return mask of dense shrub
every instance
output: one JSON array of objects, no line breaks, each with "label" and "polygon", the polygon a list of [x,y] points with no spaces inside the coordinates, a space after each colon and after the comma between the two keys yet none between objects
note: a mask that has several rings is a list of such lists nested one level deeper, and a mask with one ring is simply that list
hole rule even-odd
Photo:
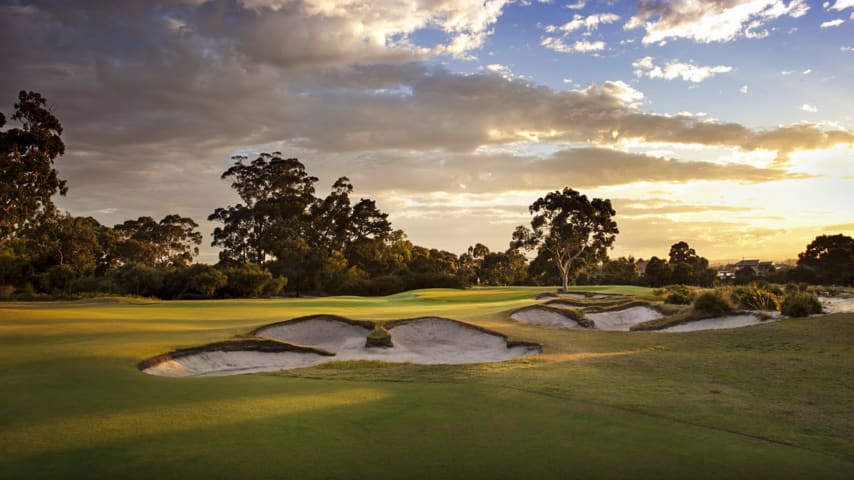
[{"label": "dense shrub", "polygon": [[184,299],[207,298],[213,297],[217,290],[227,285],[227,277],[211,265],[203,264],[194,264],[187,268],[178,268],[168,272],[159,296],[163,298]]},{"label": "dense shrub", "polygon": [[724,315],[730,313],[733,309],[732,305],[718,292],[709,292],[699,295],[694,302],[694,308],[705,313],[716,315]]},{"label": "dense shrub", "polygon": [[805,292],[794,292],[786,295],[782,303],[781,308],[782,314],[791,317],[805,317],[812,314],[822,313],[821,304],[816,296]]},{"label": "dense shrub", "polygon": [[0,285],[0,299],[5,300],[10,299],[15,292],[16,288],[12,285]]},{"label": "dense shrub", "polygon": [[159,269],[141,264],[130,264],[120,267],[113,275],[113,280],[120,288],[125,293],[142,296],[154,296],[158,295],[163,287],[165,272]]},{"label": "dense shrub", "polygon": [[780,307],[779,299],[776,294],[753,283],[753,285],[744,287],[737,287],[732,291],[731,296],[732,301],[739,307],[744,309],[770,311],[778,310]]},{"label": "dense shrub", "polygon": [[695,299],[696,295],[695,290],[685,285],[672,285],[665,288],[665,303],[685,305],[691,304],[691,302]]},{"label": "dense shrub", "polygon": [[216,267],[228,278],[226,284],[218,291],[219,296],[239,298],[246,297],[269,296],[279,295],[288,280],[283,277],[275,277],[267,270],[253,263],[247,263]]},{"label": "dense shrub", "polygon": [[85,277],[73,280],[69,286],[69,293],[75,293],[73,294],[83,293],[112,294],[121,293],[121,288],[108,277]]}]

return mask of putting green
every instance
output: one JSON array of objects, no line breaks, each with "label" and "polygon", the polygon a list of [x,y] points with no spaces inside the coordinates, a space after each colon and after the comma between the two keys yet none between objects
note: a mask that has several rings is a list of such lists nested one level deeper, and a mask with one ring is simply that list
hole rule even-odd
[{"label": "putting green", "polygon": [[[0,478],[368,478],[849,478],[854,476],[854,419],[851,413],[854,379],[854,314],[784,320],[743,329],[671,334],[550,329],[511,321],[508,313],[529,304],[546,289],[508,288],[464,291],[426,290],[379,298],[342,297],[310,299],[181,302],[105,301],[0,304],[0,382],[4,404],[0,412]],[[285,372],[209,378],[179,379],[144,375],[135,368],[140,360],[174,349],[225,340],[274,321],[321,313],[379,321],[430,315],[459,319],[503,333],[513,339],[544,344],[544,354],[491,364],[429,365],[341,362]],[[606,288],[607,293],[646,293],[641,289]]]}]

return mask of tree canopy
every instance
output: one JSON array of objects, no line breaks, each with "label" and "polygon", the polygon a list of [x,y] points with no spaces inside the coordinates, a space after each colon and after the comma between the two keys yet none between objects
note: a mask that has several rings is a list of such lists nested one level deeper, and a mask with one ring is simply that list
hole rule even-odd
[{"label": "tree canopy", "polygon": [[619,231],[616,223],[612,218],[616,213],[612,207],[610,200],[595,198],[591,201],[584,195],[566,186],[562,191],[554,191],[535,201],[528,209],[533,216],[530,228],[518,226],[514,232],[510,248],[530,250],[536,250],[550,260],[560,272],[563,288],[567,288],[572,274],[580,264],[591,264],[606,258],[607,249],[612,246]]},{"label": "tree canopy", "polygon": [[[11,119],[21,126],[0,131],[0,241],[12,237],[40,215],[52,212],[55,208],[51,198],[56,193],[66,195],[67,183],[58,177],[57,171],[53,168],[54,160],[65,152],[65,146],[61,138],[63,129],[59,121],[48,108],[45,98],[34,92],[20,91]],[[0,130],[6,125],[6,117],[0,112]]]},{"label": "tree canopy", "polygon": [[849,285],[854,284],[854,238],[841,234],[835,235],[820,235],[807,245],[805,251],[799,254],[797,264],[799,268],[803,268],[813,272],[817,283]]}]

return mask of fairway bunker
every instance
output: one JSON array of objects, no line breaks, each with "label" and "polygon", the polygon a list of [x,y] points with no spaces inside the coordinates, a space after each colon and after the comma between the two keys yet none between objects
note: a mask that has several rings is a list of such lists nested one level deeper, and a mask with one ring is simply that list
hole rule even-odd
[{"label": "fairway bunker", "polygon": [[464,364],[502,361],[541,352],[541,345],[525,342],[511,342],[502,334],[469,324],[445,318],[429,317],[392,321],[383,324],[391,338],[391,346],[383,347],[367,346],[367,337],[375,325],[371,322],[357,321],[330,315],[320,315],[276,323],[256,329],[252,334],[259,338],[241,341],[224,342],[196,348],[179,350],[144,361],[139,368],[146,373],[163,376],[218,376],[302,368],[337,360],[371,360],[398,363],[437,364]]},{"label": "fairway bunker", "polygon": [[627,308],[618,310],[598,312],[593,313],[585,312],[584,316],[593,322],[596,329],[614,331],[629,331],[632,326],[649,321],[658,319],[664,317],[661,313],[647,306],[634,306]]},{"label": "fairway bunker", "polygon": [[832,297],[820,297],[823,309],[825,313],[849,313],[854,312],[854,298]]},{"label": "fairway bunker", "polygon": [[519,322],[542,326],[558,328],[579,329],[585,328],[589,325],[583,325],[584,320],[576,317],[571,311],[545,306],[530,306],[517,310],[511,314],[511,318]]},{"label": "fairway bunker", "polygon": [[768,322],[774,320],[766,319],[764,321],[762,317],[756,314],[745,313],[699,320],[696,320],[657,330],[661,332],[689,332],[706,330],[727,329],[746,327]]}]

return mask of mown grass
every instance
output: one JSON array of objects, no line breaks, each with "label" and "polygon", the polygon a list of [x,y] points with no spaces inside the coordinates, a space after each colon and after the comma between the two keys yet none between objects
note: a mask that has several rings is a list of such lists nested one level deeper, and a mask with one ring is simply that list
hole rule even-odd
[{"label": "mown grass", "polygon": [[[181,302],[98,301],[0,304],[0,381],[3,403],[0,413],[0,478],[511,478],[850,478],[854,473],[854,354],[854,314],[786,320],[747,328],[680,334],[562,330],[522,324],[509,319],[508,312],[532,303],[542,288],[414,291],[383,298],[346,298]],[[543,343],[544,354],[500,363],[458,366],[433,366],[342,361],[289,372],[214,378],[178,379],[147,376],[136,370],[137,361],[175,349],[226,340],[270,322],[322,313],[379,321],[430,315],[455,318],[500,331],[511,339]],[[644,289],[604,287],[606,293],[649,295]]]}]

